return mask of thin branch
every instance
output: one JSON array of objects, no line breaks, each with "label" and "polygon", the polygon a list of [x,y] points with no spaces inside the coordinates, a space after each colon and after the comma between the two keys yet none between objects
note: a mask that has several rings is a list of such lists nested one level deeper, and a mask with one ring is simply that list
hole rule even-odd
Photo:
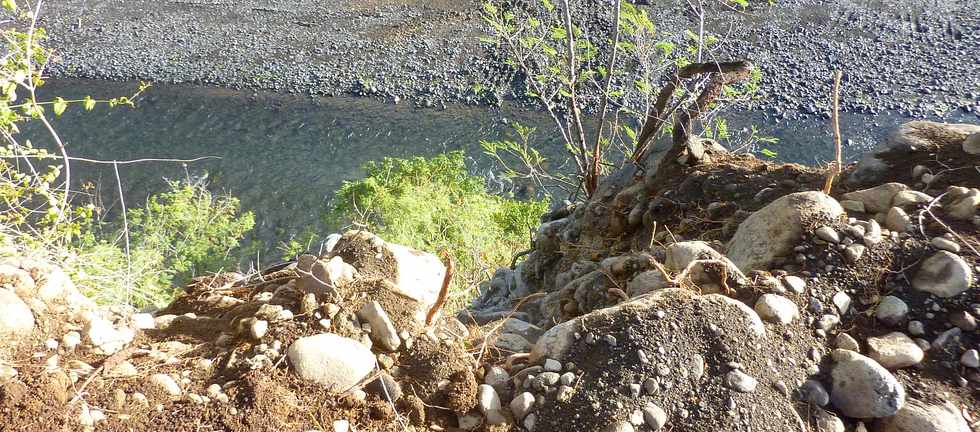
[{"label": "thin branch", "polygon": [[600,148],[602,139],[603,129],[606,119],[612,81],[613,75],[616,65],[620,35],[620,24],[621,4],[622,0],[616,0],[613,23],[614,29],[614,35],[612,45],[612,51],[606,73],[606,78],[601,102],[599,123],[597,129],[593,155],[592,174],[596,179],[599,177]]},{"label": "thin branch", "polygon": [[833,109],[832,114],[832,121],[834,136],[834,141],[836,154],[835,161],[829,169],[823,190],[824,194],[830,194],[835,177],[841,173],[842,165],[842,145],[839,121],[839,99],[840,87],[842,76],[842,72],[838,69],[834,74],[834,82],[832,100]]}]

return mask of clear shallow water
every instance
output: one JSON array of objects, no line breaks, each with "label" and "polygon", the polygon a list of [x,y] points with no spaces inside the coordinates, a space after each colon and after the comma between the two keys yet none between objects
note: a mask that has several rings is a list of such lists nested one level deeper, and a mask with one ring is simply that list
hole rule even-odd
[{"label": "clear shallow water", "polygon": [[[538,127],[537,141],[554,162],[562,159],[562,149],[545,114],[521,109],[454,106],[444,110],[420,109],[362,98],[318,98],[245,92],[186,85],[158,85],[151,88],[135,108],[97,109],[88,113],[75,106],[53,122],[73,156],[105,160],[149,158],[189,159],[204,156],[220,157],[185,165],[177,163],[144,163],[119,167],[128,206],[140,205],[149,194],[165,188],[164,178],[175,179],[206,174],[213,189],[226,191],[242,199],[242,207],[256,212],[256,237],[267,242],[266,252],[273,249],[275,241],[286,239],[314,223],[322,231],[321,214],[341,182],[360,177],[364,163],[385,157],[428,156],[461,148],[472,159],[471,169],[486,176],[493,171],[478,142],[507,135],[512,121]],[[779,143],[764,146],[777,153],[779,160],[810,164],[821,163],[833,157],[827,120],[776,122],[753,110],[728,114],[731,131],[758,124],[762,134],[780,138]],[[892,127],[907,120],[899,117],[844,114],[842,118],[843,135],[853,141],[846,149],[848,159],[854,159],[881,139]],[[74,80],[48,82],[44,92],[68,98],[89,95],[100,98],[132,94],[137,84]],[[107,208],[119,206],[112,166],[74,162],[73,169],[75,180],[87,179],[100,185]],[[51,146],[50,140],[33,127],[23,133],[38,145]]]}]

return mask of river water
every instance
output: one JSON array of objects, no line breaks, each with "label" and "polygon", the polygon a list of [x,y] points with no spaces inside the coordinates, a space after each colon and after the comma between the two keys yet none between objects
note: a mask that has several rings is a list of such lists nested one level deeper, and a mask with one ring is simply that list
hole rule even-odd
[{"label": "river water", "polygon": [[[360,177],[364,163],[385,157],[428,156],[460,148],[472,159],[471,170],[492,179],[494,171],[478,142],[508,135],[513,121],[539,128],[537,143],[554,162],[562,160],[562,149],[545,114],[515,107],[498,108],[453,106],[443,109],[421,109],[363,98],[314,98],[268,93],[244,92],[188,85],[155,85],[135,107],[99,108],[88,113],[75,106],[53,123],[73,156],[101,160],[127,160],[143,158],[189,159],[204,156],[218,157],[189,164],[158,162],[119,166],[127,206],[139,206],[149,194],[166,188],[165,179],[206,176],[212,189],[239,196],[243,207],[256,213],[255,237],[265,242],[265,252],[273,251],[276,240],[284,240],[312,225],[321,232],[339,228],[322,226],[322,214],[335,190],[345,181]],[[809,164],[822,163],[832,158],[831,137],[827,120],[776,122],[755,111],[728,113],[731,131],[758,125],[761,134],[777,137],[780,142],[765,145],[779,160]],[[854,159],[879,141],[893,127],[908,119],[886,115],[874,117],[846,114],[842,118],[843,135],[851,140],[846,149],[848,159]],[[132,94],[137,83],[73,80],[48,82],[44,92],[68,98],[89,95],[100,98]],[[107,209],[119,208],[113,166],[78,162],[73,163],[74,178],[99,184]],[[32,126],[23,133],[37,145],[50,146],[50,139]]]}]

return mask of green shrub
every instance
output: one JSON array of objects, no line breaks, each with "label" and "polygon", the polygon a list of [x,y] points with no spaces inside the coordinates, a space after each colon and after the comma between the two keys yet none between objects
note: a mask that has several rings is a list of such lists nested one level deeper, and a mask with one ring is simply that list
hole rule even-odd
[{"label": "green shrub", "polygon": [[170,182],[170,191],[151,196],[144,208],[131,209],[127,212],[129,236],[129,259],[127,259],[122,221],[114,221],[108,229],[96,229],[82,238],[74,248],[73,255],[67,266],[84,292],[98,301],[106,303],[129,303],[139,306],[150,304],[164,305],[171,298],[175,287],[183,286],[194,276],[210,272],[237,270],[240,257],[246,253],[239,250],[242,237],[255,226],[252,212],[239,213],[239,199],[226,195],[214,195],[201,183]]},{"label": "green shrub", "polygon": [[403,244],[434,253],[447,251],[456,259],[456,271],[449,308],[456,308],[463,304],[477,284],[487,278],[493,269],[509,265],[514,254],[529,247],[529,230],[537,225],[539,216],[547,209],[547,201],[522,201],[487,193],[483,178],[467,173],[463,153],[457,151],[426,159],[418,157],[408,159],[386,158],[379,163],[371,162],[364,167],[368,174],[362,180],[345,182],[335,195],[331,218],[333,223],[347,221],[376,233],[387,241]]}]

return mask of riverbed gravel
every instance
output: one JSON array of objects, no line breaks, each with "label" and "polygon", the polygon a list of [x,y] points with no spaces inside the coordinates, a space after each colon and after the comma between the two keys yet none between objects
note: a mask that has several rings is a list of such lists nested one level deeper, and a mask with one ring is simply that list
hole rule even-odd
[{"label": "riverbed gravel", "polygon": [[[54,77],[194,83],[241,89],[260,89],[316,95],[357,95],[429,107],[448,103],[493,104],[510,95],[510,74],[500,67],[494,53],[479,43],[484,31],[479,0],[233,0],[64,0],[45,4],[44,20],[57,55],[49,70]],[[818,118],[829,115],[829,91],[832,69],[844,69],[843,111],[864,114],[892,113],[904,116],[980,116],[980,3],[968,0],[783,0],[741,12],[713,11],[704,25],[709,32],[729,36],[709,58],[749,57],[762,68],[761,108],[777,119]],[[655,0],[642,2],[658,27],[659,35],[680,41],[686,28],[697,30],[699,19],[689,11],[686,2]],[[588,30],[608,27],[610,2],[589,2],[579,15]]]}]

